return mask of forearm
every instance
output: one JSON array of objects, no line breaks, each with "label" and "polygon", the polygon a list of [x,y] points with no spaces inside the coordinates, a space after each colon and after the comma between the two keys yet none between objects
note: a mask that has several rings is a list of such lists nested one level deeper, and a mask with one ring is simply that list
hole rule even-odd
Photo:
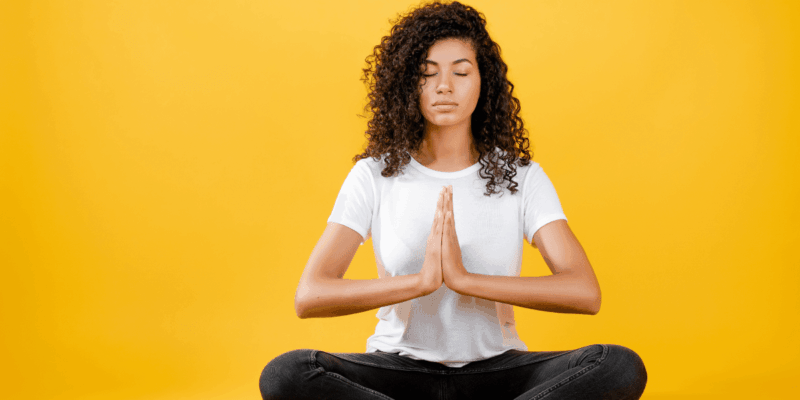
[{"label": "forearm", "polygon": [[368,280],[355,280],[336,278],[321,278],[304,282],[299,285],[295,300],[295,306],[297,314],[300,318],[319,317],[333,317],[357,313],[401,302],[421,296],[425,294],[420,285],[421,279],[418,274],[413,274]]},{"label": "forearm", "polygon": [[482,275],[469,273],[460,277],[452,289],[461,294],[537,310],[561,313],[596,314],[599,310],[600,300],[600,294],[594,286],[574,274],[565,272],[548,276],[532,277]]}]

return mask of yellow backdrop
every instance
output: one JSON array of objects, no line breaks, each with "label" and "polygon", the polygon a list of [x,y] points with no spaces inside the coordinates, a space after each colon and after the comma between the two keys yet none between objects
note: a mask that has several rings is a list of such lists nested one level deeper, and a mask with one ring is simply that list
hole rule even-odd
[{"label": "yellow backdrop", "polygon": [[[359,117],[367,92],[359,78],[367,56],[390,28],[389,20],[417,5],[414,1],[5,1],[0,6],[0,288],[3,397],[18,399],[257,399],[260,369],[274,356],[297,347],[342,352],[362,352],[377,320],[373,311],[340,318],[299,320],[293,313],[293,295],[301,272],[324,227],[341,184],[365,144],[366,119]],[[594,343],[616,343],[635,349],[644,359],[650,377],[643,399],[788,398],[798,394],[800,256],[790,248],[800,240],[798,139],[800,6],[792,1],[476,1],[466,2],[485,14],[492,37],[501,45],[538,161],[553,181],[571,225],[589,255],[603,290],[602,310],[595,316],[550,313],[517,308],[519,332],[532,350],[572,349]],[[371,239],[358,251],[346,278],[377,278]],[[550,273],[535,248],[525,246],[523,275]]]}]

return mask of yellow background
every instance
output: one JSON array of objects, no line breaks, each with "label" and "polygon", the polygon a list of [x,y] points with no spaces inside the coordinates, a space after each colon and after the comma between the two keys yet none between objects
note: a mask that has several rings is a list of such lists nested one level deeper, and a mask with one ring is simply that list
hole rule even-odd
[{"label": "yellow background", "polygon": [[[377,320],[373,311],[340,318],[299,320],[293,313],[293,295],[301,272],[326,223],[341,184],[365,144],[366,119],[358,117],[367,98],[360,76],[365,58],[390,28],[389,20],[418,4],[411,1],[11,1],[0,4],[0,308],[2,312],[0,386],[6,399],[257,399],[260,369],[272,358],[290,349],[311,348],[340,352],[362,352]],[[602,287],[603,304],[598,316],[559,314],[517,308],[518,330],[532,351],[572,349],[594,343],[615,343],[633,348],[644,360],[650,377],[643,399],[788,398],[798,394],[800,256],[790,249],[800,240],[798,139],[800,6],[794,1],[476,1],[467,2],[487,16],[489,32],[502,48],[538,161],[553,181],[574,231],[587,251]],[[371,239],[358,251],[347,278],[376,278]],[[550,274],[536,249],[525,246],[523,275]]]}]

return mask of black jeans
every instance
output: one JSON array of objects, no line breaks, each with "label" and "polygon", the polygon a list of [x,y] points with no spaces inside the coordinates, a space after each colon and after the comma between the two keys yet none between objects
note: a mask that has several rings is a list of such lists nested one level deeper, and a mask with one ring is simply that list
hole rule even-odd
[{"label": "black jeans", "polygon": [[451,368],[439,363],[411,359],[394,353],[329,353],[317,350],[293,350],[276,357],[264,369],[260,378],[260,388],[263,399],[514,399],[518,400],[541,399],[621,399],[639,399],[646,387],[647,375],[643,361],[635,351],[623,346],[611,344],[595,344],[573,350],[531,352],[512,350],[491,358],[470,363],[460,368]]}]

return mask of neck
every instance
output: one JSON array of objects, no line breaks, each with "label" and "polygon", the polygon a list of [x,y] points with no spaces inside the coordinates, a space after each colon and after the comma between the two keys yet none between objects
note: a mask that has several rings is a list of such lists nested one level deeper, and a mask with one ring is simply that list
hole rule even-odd
[{"label": "neck", "polygon": [[474,146],[472,135],[471,127],[468,120],[466,125],[444,126],[438,126],[427,123],[425,129],[420,148],[412,153],[419,162],[425,165],[432,164],[450,166],[471,166],[477,162],[479,153]]}]

